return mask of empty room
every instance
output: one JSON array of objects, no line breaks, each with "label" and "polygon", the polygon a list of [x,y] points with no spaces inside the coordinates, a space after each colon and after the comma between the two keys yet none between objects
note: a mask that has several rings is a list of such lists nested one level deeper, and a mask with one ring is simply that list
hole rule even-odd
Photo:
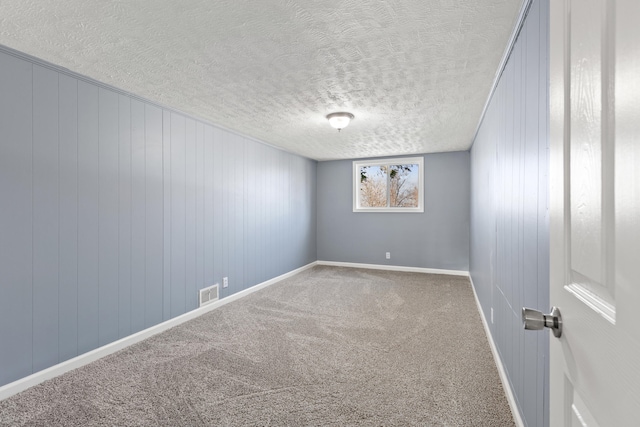
[{"label": "empty room", "polygon": [[65,1],[0,1],[0,426],[638,426],[640,407],[640,330],[631,321],[640,300],[640,123],[640,3],[634,0],[411,0]]}]

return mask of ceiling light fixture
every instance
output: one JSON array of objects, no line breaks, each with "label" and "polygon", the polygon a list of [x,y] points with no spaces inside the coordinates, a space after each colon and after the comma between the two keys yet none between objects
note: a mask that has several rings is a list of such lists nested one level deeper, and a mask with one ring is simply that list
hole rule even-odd
[{"label": "ceiling light fixture", "polygon": [[331,126],[339,131],[344,128],[345,128],[349,125],[350,121],[354,119],[354,115],[350,113],[346,112],[336,112],[330,114],[326,116]]}]

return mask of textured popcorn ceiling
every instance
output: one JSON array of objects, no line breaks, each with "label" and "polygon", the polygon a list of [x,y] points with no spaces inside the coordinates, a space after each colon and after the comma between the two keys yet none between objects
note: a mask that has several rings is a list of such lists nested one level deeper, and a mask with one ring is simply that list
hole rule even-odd
[{"label": "textured popcorn ceiling", "polygon": [[[0,0],[0,43],[125,90],[302,155],[317,159],[333,159],[463,150],[468,149],[521,5],[519,0],[155,0],[106,0]],[[329,127],[325,114],[344,110],[356,115],[351,125],[340,133]]]}]

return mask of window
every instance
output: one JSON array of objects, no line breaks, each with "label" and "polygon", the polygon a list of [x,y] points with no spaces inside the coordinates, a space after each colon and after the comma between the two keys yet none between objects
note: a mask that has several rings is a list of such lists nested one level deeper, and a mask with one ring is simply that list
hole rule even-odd
[{"label": "window", "polygon": [[353,212],[424,212],[423,195],[423,157],[383,159],[353,162]]}]

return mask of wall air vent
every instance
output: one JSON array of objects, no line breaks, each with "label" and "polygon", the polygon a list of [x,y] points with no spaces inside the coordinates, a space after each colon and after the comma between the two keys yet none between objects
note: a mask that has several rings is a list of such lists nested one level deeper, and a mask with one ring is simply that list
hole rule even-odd
[{"label": "wall air vent", "polygon": [[209,304],[218,300],[219,298],[219,294],[218,290],[220,285],[216,284],[215,285],[199,290],[199,307]]}]

